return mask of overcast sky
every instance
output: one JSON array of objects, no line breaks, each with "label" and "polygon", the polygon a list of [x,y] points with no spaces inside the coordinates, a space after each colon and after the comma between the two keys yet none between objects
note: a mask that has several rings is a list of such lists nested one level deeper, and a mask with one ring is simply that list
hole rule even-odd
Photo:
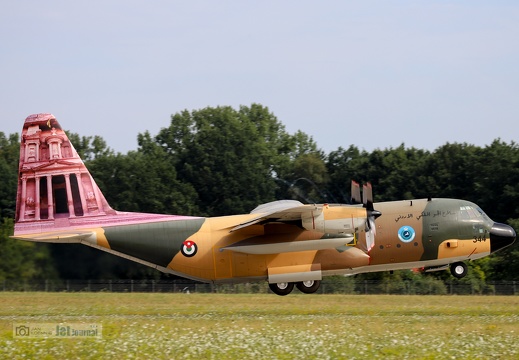
[{"label": "overcast sky", "polygon": [[53,113],[64,128],[82,135],[101,135],[113,150],[124,153],[137,148],[137,134],[149,130],[153,136],[170,122],[170,115],[180,111],[227,105],[234,107],[259,103],[269,108],[291,133],[301,130],[311,136],[324,151],[329,152],[352,144],[368,151],[398,146],[402,143],[409,147],[433,150],[447,142],[465,142],[485,147],[498,137],[507,142],[519,140],[519,1],[130,1],[126,0],[80,1],[3,1],[0,8],[0,130],[7,134],[19,132],[27,115],[43,112]]}]

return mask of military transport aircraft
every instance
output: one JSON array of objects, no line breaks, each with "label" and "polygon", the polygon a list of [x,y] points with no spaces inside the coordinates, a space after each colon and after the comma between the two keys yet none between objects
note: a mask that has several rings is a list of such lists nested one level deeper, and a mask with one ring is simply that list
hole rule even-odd
[{"label": "military transport aircraft", "polygon": [[364,184],[361,198],[360,185],[352,183],[352,204],[304,204],[294,200],[282,200],[260,205],[248,214],[208,218],[115,211],[111,208],[53,114],[35,114],[26,118],[22,131],[14,238],[28,241],[62,243],[81,243],[152,267],[160,271],[199,281],[219,283],[234,282],[267,281],[272,291],[279,295],[288,295],[295,286],[303,293],[313,293],[318,289],[323,276],[419,268],[429,271],[449,268],[455,277],[462,278],[467,272],[465,261],[482,258],[515,242],[516,234],[512,227],[492,221],[476,204],[464,200],[435,198],[373,203],[371,184]]}]

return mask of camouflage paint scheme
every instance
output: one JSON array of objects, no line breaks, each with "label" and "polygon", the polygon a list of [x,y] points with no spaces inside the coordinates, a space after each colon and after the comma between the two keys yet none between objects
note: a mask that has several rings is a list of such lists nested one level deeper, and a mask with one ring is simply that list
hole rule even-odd
[{"label": "camouflage paint scheme", "polygon": [[[317,204],[305,205],[293,200],[279,201],[261,205],[249,214],[209,218],[122,212],[111,209],[53,114],[37,114],[27,117],[22,132],[20,154],[20,170],[14,238],[23,240],[62,243],[79,242],[153,267],[161,271],[205,282],[233,282],[265,280],[272,284],[318,282],[322,276],[415,268],[434,269],[468,260],[478,259],[513,243],[516,231],[506,225],[495,223],[474,203],[453,199],[423,199],[376,203],[372,205],[381,215],[374,216],[369,207],[360,205]],[[374,227],[368,222],[374,220]]]}]

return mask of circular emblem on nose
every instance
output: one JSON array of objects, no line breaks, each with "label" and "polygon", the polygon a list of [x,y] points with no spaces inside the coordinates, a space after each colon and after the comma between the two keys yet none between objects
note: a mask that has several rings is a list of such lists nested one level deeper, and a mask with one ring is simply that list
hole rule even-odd
[{"label": "circular emblem on nose", "polygon": [[401,241],[406,243],[414,240],[416,234],[414,229],[410,226],[402,226],[398,231],[398,236]]},{"label": "circular emblem on nose", "polygon": [[190,257],[194,256],[197,252],[197,246],[195,242],[190,240],[185,240],[187,241],[184,241],[181,247],[181,252],[184,256],[189,257]]}]

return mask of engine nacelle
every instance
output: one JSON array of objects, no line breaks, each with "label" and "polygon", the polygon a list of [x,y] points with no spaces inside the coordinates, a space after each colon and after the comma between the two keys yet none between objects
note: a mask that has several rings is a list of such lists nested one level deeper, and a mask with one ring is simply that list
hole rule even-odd
[{"label": "engine nacelle", "polygon": [[337,234],[341,235],[346,234],[352,234],[360,229],[364,229],[366,225],[366,209],[359,207],[334,206],[324,205],[321,211],[313,211],[312,216],[304,217],[302,219],[302,224],[305,229],[331,234]]}]

